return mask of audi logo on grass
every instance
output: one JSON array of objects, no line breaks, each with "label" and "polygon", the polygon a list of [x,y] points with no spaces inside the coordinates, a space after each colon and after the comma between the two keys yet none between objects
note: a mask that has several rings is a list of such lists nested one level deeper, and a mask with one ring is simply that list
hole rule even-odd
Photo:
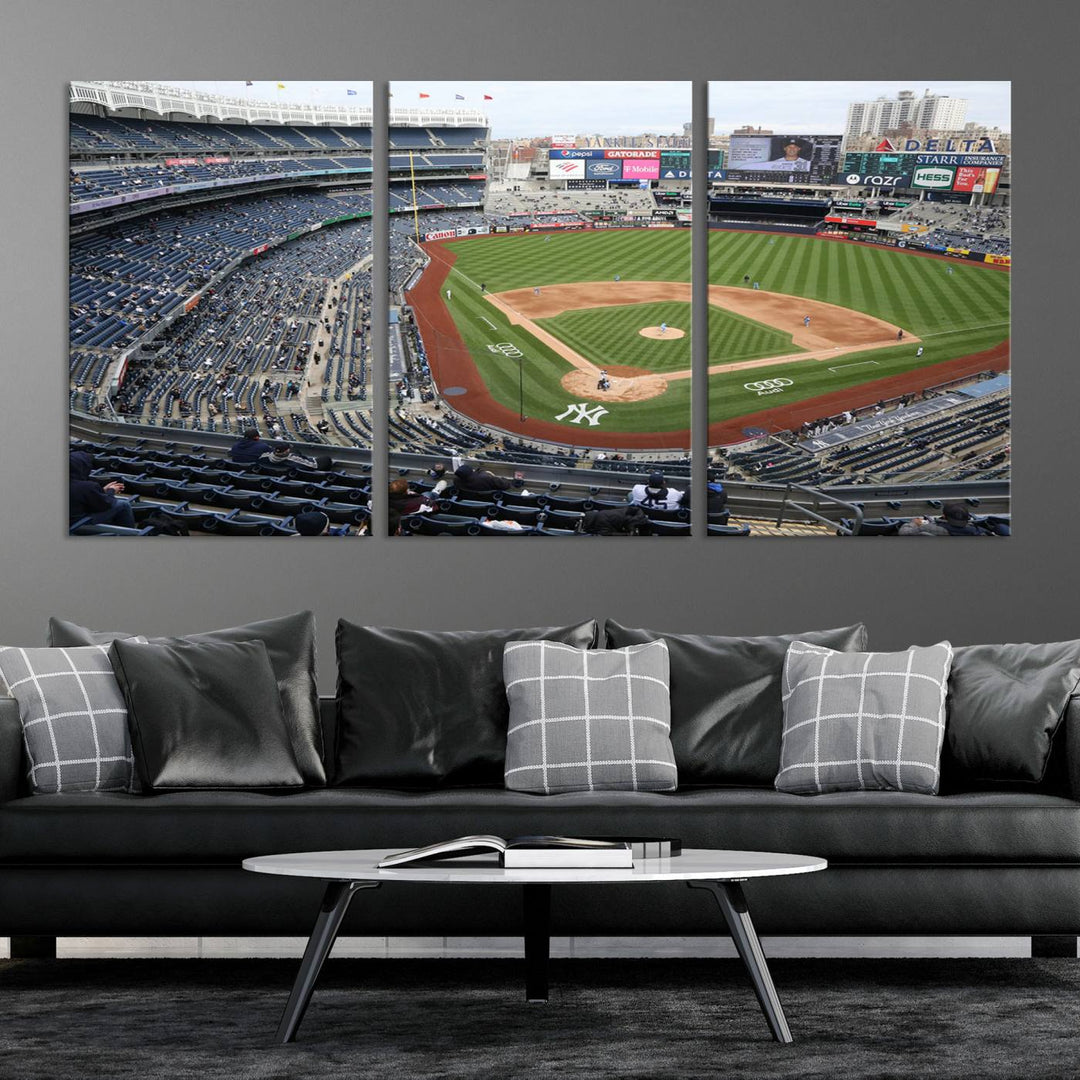
[{"label": "audi logo on grass", "polygon": [[783,377],[771,379],[745,383],[743,387],[749,391],[754,392],[759,396],[781,393],[785,387],[793,385],[793,380]]}]

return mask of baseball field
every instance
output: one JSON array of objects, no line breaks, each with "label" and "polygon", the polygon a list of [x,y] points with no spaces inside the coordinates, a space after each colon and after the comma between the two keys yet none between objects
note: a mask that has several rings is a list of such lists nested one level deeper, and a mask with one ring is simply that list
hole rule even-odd
[{"label": "baseball field", "polygon": [[[690,446],[690,234],[688,230],[639,229],[480,237],[426,244],[432,262],[410,296],[438,386],[456,388],[455,409],[527,437],[602,447],[678,448]],[[709,444],[737,441],[748,428],[776,428],[1007,363],[1010,275],[989,266],[825,238],[715,231],[709,236]]]}]

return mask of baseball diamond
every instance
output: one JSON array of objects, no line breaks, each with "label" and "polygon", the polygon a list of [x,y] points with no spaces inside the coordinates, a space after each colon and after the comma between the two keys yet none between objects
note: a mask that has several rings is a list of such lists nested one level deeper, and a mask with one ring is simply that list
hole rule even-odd
[{"label": "baseball diamond", "polygon": [[[410,296],[438,384],[467,386],[453,406],[476,420],[551,441],[610,447],[670,448],[689,445],[690,337],[689,233],[685,231],[638,229],[479,237],[427,243],[430,264]],[[832,409],[865,404],[884,394],[915,390],[987,367],[989,355],[1000,365],[1008,351],[1009,275],[987,265],[949,261],[950,275],[939,258],[826,238],[715,230],[709,234],[709,405],[711,446],[740,441],[742,428],[776,426],[768,414],[780,409],[786,426]],[[579,399],[604,402],[605,415],[585,433],[569,405]],[[766,396],[743,385],[766,375],[784,385]],[[506,342],[523,354],[519,361],[490,346]],[[667,341],[660,325],[684,332]],[[607,371],[608,389],[598,389],[600,369]],[[527,421],[518,418],[519,393],[523,396]],[[756,291],[743,284],[747,274],[761,285]]]}]

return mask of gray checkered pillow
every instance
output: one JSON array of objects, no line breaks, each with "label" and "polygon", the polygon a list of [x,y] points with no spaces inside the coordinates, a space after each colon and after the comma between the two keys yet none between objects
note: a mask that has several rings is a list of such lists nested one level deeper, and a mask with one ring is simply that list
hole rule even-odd
[{"label": "gray checkered pillow", "polygon": [[784,710],[780,768],[774,784],[777,790],[797,794],[863,790],[892,790],[937,794],[939,783],[939,764],[945,728],[945,701],[953,651],[948,641],[895,653],[841,652],[795,640],[788,648],[784,665],[782,698]]},{"label": "gray checkered pillow", "polygon": [[18,703],[29,767],[30,788],[36,794],[96,791],[139,791],[128,729],[126,706],[108,657],[108,645],[67,648],[33,648],[0,647],[0,674]]},{"label": "gray checkered pillow", "polygon": [[559,643],[541,640],[508,643],[504,649],[504,677],[510,709],[504,782],[509,789],[544,794],[568,792],[616,790],[669,791],[677,787],[677,772],[670,740],[669,655],[664,640],[613,650],[583,650]]}]

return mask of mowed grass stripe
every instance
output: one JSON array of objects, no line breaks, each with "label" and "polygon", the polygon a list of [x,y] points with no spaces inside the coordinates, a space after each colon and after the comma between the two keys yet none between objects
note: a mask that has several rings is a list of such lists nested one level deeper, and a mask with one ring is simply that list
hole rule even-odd
[{"label": "mowed grass stripe", "polygon": [[689,331],[691,308],[687,303],[663,302],[657,303],[573,310],[550,318],[537,320],[539,326],[556,336],[598,367],[623,365],[661,373],[688,370],[690,366],[690,335],[666,340],[642,337],[640,330],[644,327],[664,324]]},{"label": "mowed grass stripe", "polygon": [[489,291],[500,291],[553,283],[612,280],[617,273],[624,280],[690,281],[690,255],[689,232],[684,230],[612,230],[601,232],[550,234],[527,234],[511,237],[470,238],[446,245],[456,254],[459,269],[473,279],[486,285]]},{"label": "mowed grass stripe", "polygon": [[[876,364],[828,374],[827,365],[809,361],[790,365],[794,385],[781,395],[753,400],[742,388],[741,373],[710,377],[710,420],[720,420],[995,347],[1008,337],[1010,275],[961,262],[951,264],[864,245],[777,235],[715,231],[710,234],[709,281],[742,287],[745,273],[771,291],[804,296],[861,311],[898,324],[927,339],[923,358],[916,358],[914,345],[854,355],[852,361],[876,360]],[[690,277],[689,235],[684,230],[615,231],[557,234],[547,241],[544,234],[470,239],[452,243],[460,271],[492,292],[560,282],[611,280],[618,273],[625,279],[687,281]],[[527,413],[552,420],[570,401],[558,382],[567,363],[509,322],[458,275],[451,274],[454,300],[449,306],[478,365],[497,399],[517,410],[517,363],[486,351],[492,341],[511,341],[525,353]],[[604,403],[609,412],[599,425],[606,430],[659,431],[687,428],[690,380],[676,380],[662,397],[631,404]],[[710,309],[709,354],[711,363],[798,351],[789,342],[768,341],[772,328],[740,324],[737,317]],[[594,334],[618,341],[618,309],[607,309],[598,332],[574,326],[578,351],[617,348],[612,344],[597,346]],[[588,444],[587,427],[567,424],[567,441]],[[647,353],[645,361],[607,360],[646,368],[653,362]],[[669,348],[672,343],[640,341],[634,343]],[[497,325],[496,332],[481,321],[481,315]],[[639,314],[629,332],[644,326]]]},{"label": "mowed grass stripe", "polygon": [[[945,336],[926,345],[923,357],[915,358],[916,346],[909,344],[853,354],[830,361],[808,361],[769,366],[767,378],[791,378],[792,385],[784,388],[782,393],[759,396],[742,385],[748,381],[746,371],[715,374],[709,377],[709,420],[714,423],[781,405],[786,405],[843,389],[852,389],[851,406],[872,404],[873,398],[860,399],[856,388],[864,383],[936,364],[941,361],[988,349],[997,343],[997,330],[985,330]],[[874,366],[845,367],[849,364],[864,365],[874,360]],[[831,373],[830,366],[839,369]]]}]

